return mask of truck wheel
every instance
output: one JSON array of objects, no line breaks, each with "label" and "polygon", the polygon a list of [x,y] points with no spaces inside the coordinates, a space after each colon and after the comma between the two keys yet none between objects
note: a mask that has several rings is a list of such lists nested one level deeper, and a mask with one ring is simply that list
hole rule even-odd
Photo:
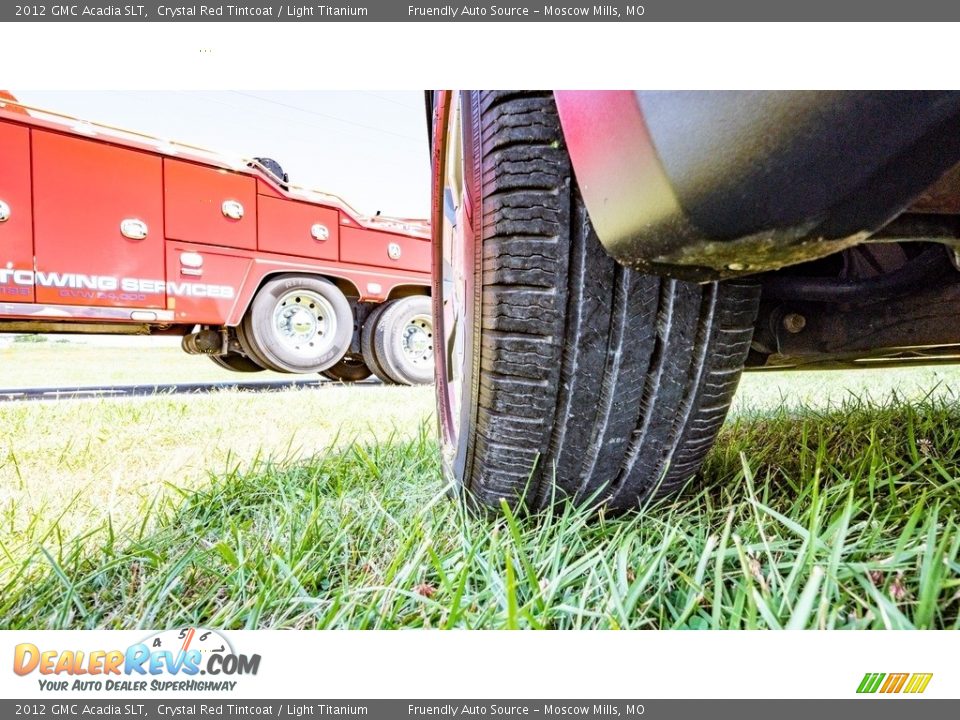
[{"label": "truck wheel", "polygon": [[239,353],[230,353],[226,355],[209,355],[208,357],[217,365],[230,371],[247,373],[264,371],[265,369],[253,360]]},{"label": "truck wheel", "polygon": [[538,510],[563,497],[605,505],[609,511],[622,511],[678,489],[695,474],[726,416],[749,348],[758,301],[758,288],[745,282],[697,284],[632,272],[610,259],[597,240],[574,179],[552,96],[547,93],[474,93],[453,95],[438,110],[439,125],[435,130],[434,202],[440,217],[434,219],[434,317],[437,330],[438,402],[446,472],[476,501],[496,508],[501,499]]},{"label": "truck wheel", "polygon": [[353,330],[353,315],[346,297],[333,283],[323,278],[290,274],[278,276],[268,281],[256,295],[238,330],[238,339],[246,354],[270,369],[292,373],[317,373],[332,367],[341,359],[349,348]]},{"label": "truck wheel", "polygon": [[373,374],[385,384],[397,384],[397,381],[387,374],[376,355],[374,336],[374,331],[381,315],[393,303],[385,301],[372,311],[367,317],[361,330],[361,349],[363,360]]},{"label": "truck wheel", "polygon": [[392,302],[377,319],[372,329],[373,351],[383,371],[398,384],[415,385],[432,383],[434,375],[433,344],[433,327],[430,298],[425,296],[411,296]]},{"label": "truck wheel", "polygon": [[371,371],[361,358],[351,355],[347,355],[336,364],[319,374],[331,380],[346,382],[359,382],[371,376]]}]

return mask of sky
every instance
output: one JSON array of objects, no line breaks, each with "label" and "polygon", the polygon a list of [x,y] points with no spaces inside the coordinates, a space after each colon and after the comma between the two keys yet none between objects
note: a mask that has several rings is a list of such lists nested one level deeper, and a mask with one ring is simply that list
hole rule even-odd
[{"label": "sky", "polygon": [[172,140],[186,142],[235,157],[271,157],[280,162],[293,183],[335,193],[363,213],[425,218],[429,215],[430,174],[424,101],[422,92],[182,91],[32,91],[10,88],[23,103]]}]

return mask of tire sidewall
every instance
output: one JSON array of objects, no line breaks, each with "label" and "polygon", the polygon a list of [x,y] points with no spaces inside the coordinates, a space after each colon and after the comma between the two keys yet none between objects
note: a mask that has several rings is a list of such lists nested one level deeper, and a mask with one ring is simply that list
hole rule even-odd
[{"label": "tire sidewall", "polygon": [[376,327],[384,312],[392,305],[392,301],[387,301],[375,308],[367,317],[361,331],[361,353],[364,361],[378,379],[387,384],[398,384],[398,380],[389,375],[377,356],[374,336]]},{"label": "tire sidewall", "polygon": [[431,302],[428,296],[411,296],[397,301],[380,316],[374,328],[375,352],[385,371],[399,383],[409,385],[427,384],[433,381],[434,371],[432,363],[419,368],[408,361],[403,351],[401,342],[405,327],[413,316],[420,315],[431,317]]}]

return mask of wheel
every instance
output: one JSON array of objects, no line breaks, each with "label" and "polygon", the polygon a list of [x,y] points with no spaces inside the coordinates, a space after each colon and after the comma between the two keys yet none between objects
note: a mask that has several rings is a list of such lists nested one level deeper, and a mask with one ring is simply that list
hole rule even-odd
[{"label": "wheel", "polygon": [[434,374],[433,343],[433,326],[430,297],[422,296],[411,296],[392,302],[377,319],[373,327],[373,352],[381,368],[395,383],[409,385],[427,384],[433,381]]},{"label": "wheel", "polygon": [[552,94],[490,92],[441,96],[435,129],[434,206],[434,319],[437,330],[438,402],[445,469],[475,502],[496,507],[504,497],[509,503],[539,510],[564,497],[621,511],[677,490],[696,472],[726,416],[749,348],[758,301],[758,288],[745,282],[697,284],[631,272],[608,257],[597,239],[574,181]]},{"label": "wheel", "polygon": [[371,371],[361,358],[349,355],[347,355],[336,364],[320,373],[325,377],[332,380],[346,382],[359,382],[371,376]]},{"label": "wheel", "polygon": [[353,316],[349,303],[341,291],[331,282],[323,278],[288,274],[271,279],[259,290],[238,329],[238,339],[245,353],[264,366],[281,372],[298,373],[316,373],[326,370],[339,362],[349,348],[353,330]]},{"label": "wheel", "polygon": [[226,355],[210,355],[208,356],[214,363],[223,368],[231,371],[248,373],[253,372],[260,372],[266,369],[253,360],[239,353],[230,353]]},{"label": "wheel", "polygon": [[388,374],[377,357],[375,351],[374,332],[380,317],[392,303],[386,302],[381,304],[368,315],[361,330],[361,351],[364,362],[376,377],[386,384],[397,384],[397,380]]}]

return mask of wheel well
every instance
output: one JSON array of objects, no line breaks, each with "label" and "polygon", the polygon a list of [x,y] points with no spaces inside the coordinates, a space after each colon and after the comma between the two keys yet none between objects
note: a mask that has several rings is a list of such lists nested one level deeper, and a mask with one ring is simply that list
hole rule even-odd
[{"label": "wheel well", "polygon": [[334,283],[348,299],[358,299],[360,296],[360,292],[356,285],[352,282],[343,278],[333,276],[329,276],[316,273],[316,274]]},{"label": "wheel well", "polygon": [[398,285],[392,289],[386,299],[388,301],[416,295],[421,295],[430,296],[430,287],[419,285]]}]

